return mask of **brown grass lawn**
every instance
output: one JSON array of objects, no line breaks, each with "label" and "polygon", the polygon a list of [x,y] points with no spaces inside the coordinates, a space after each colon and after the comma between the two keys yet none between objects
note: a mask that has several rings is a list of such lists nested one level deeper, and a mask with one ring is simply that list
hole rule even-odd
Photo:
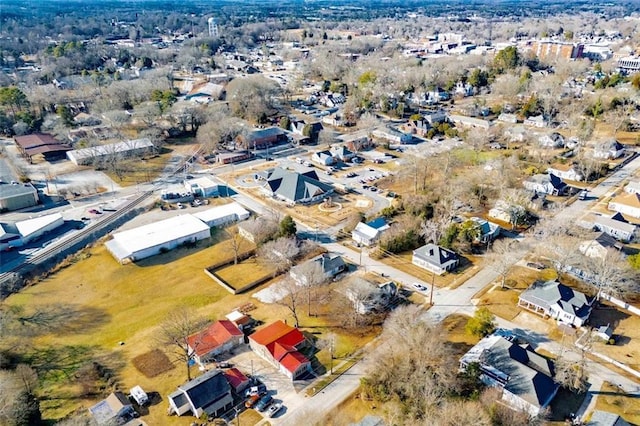
[{"label": "brown grass lawn", "polygon": [[516,266],[512,268],[507,276],[505,289],[501,288],[500,284],[501,278],[499,278],[494,287],[482,295],[480,299],[479,306],[485,306],[495,315],[511,321],[522,311],[517,305],[519,295],[537,279],[544,280],[552,279],[556,275],[552,269],[547,269],[540,271],[526,267]]},{"label": "brown grass lawn", "polygon": [[[119,265],[102,245],[89,249],[90,257],[71,265],[6,300],[7,305],[23,308],[27,313],[53,305],[61,306],[73,321],[71,325],[58,327],[49,334],[23,340],[25,350],[41,373],[41,407],[46,419],[54,420],[62,418],[79,409],[86,409],[108,393],[107,389],[89,398],[80,397],[75,371],[80,366],[96,360],[113,370],[118,380],[118,389],[125,391],[138,384],[148,392],[157,392],[162,398],[162,402],[152,406],[142,418],[150,425],[189,425],[194,419],[189,417],[179,418],[166,416],[166,396],[187,379],[185,365],[174,363],[175,367],[154,377],[147,377],[134,366],[133,360],[158,348],[174,361],[172,348],[159,346],[157,342],[158,327],[170,313],[180,307],[187,307],[194,315],[213,320],[221,318],[235,308],[250,302],[257,307],[250,313],[256,320],[269,323],[277,319],[291,319],[288,311],[284,306],[263,304],[251,297],[251,293],[232,295],[204,274],[204,268],[234,255],[223,233],[218,233],[215,245],[202,244],[195,248],[182,248],[132,264]],[[335,334],[335,364],[364,346],[380,332],[380,325],[345,329],[328,302],[312,308],[315,316],[307,317],[306,305],[300,309],[301,329],[309,335],[324,342],[328,333]],[[324,348],[317,356],[328,368],[328,356],[323,359]],[[333,283],[327,291],[337,294],[332,288],[341,283]],[[193,367],[192,373],[195,377],[199,373]],[[272,279],[261,287],[271,284]],[[146,375],[156,374],[153,370]]]},{"label": "brown grass lawn", "polygon": [[[186,374],[182,365],[152,379],[147,378],[133,366],[132,359],[158,347],[155,338],[157,327],[169,313],[180,307],[187,307],[197,315],[213,320],[222,317],[234,308],[252,300],[249,294],[233,296],[206,276],[202,270],[212,263],[233,255],[223,242],[216,245],[191,249],[182,248],[129,265],[119,265],[102,245],[90,250],[92,256],[62,270],[43,281],[7,299],[7,305],[24,307],[27,312],[53,304],[61,304],[75,315],[74,333],[67,332],[62,328],[56,332],[24,342],[33,354],[43,357],[47,348],[56,356],[55,360],[47,360],[47,366],[60,358],[66,361],[72,353],[76,363],[81,364],[102,356],[107,364],[116,370],[121,389],[126,390],[139,383],[145,390],[159,393],[163,398],[185,380]],[[81,407],[89,407],[96,399],[78,399],[73,377],[68,381],[58,375],[46,374],[41,394],[56,396],[50,399],[45,397],[42,403],[45,419],[58,419]],[[166,417],[166,400],[156,406],[151,406],[149,415],[144,417],[149,424],[190,424],[187,419]],[[259,319],[268,320],[285,314],[281,306],[258,306],[252,313]],[[170,356],[171,348],[161,348]]]},{"label": "brown grass lawn", "polygon": [[454,288],[462,284],[479,270],[481,259],[477,257],[469,256],[459,269],[451,273],[446,273],[441,276],[436,276],[422,268],[417,266],[412,263],[412,251],[409,251],[395,255],[382,257],[378,260],[428,283],[434,282],[435,286],[440,288],[445,287],[449,287]]},{"label": "brown grass lawn", "polygon": [[629,313],[621,309],[608,305],[604,305],[594,310],[590,318],[590,322],[595,326],[610,324],[614,329],[614,334],[617,339],[615,345],[609,345],[602,341],[595,341],[593,344],[593,350],[608,356],[616,360],[626,364],[634,364],[631,368],[639,369],[638,360],[640,360],[640,317]]},{"label": "brown grass lawn", "polygon": [[469,318],[468,316],[457,314],[453,314],[448,316],[443,320],[442,325],[445,331],[446,331],[447,341],[451,343],[455,352],[455,356],[461,356],[465,353],[472,347],[479,342],[479,338],[466,333],[465,327]]},{"label": "brown grass lawn", "polygon": [[240,414],[238,423],[233,422],[232,424],[238,424],[251,426],[256,424],[262,421],[263,417],[260,413],[253,409],[247,409]]},{"label": "brown grass lawn", "polygon": [[352,396],[348,398],[334,410],[322,419],[318,419],[317,425],[336,426],[344,426],[358,422],[368,415],[374,415],[378,416],[383,415],[383,407],[376,407],[377,403],[373,401],[368,401],[362,398],[360,388]]},{"label": "brown grass lawn", "polygon": [[241,288],[250,283],[260,279],[272,276],[274,272],[274,268],[257,261],[255,256],[235,265],[233,264],[226,266],[215,271],[216,275],[228,283],[234,288]]},{"label": "brown grass lawn", "polygon": [[597,398],[595,409],[614,413],[619,415],[628,422],[632,424],[639,425],[640,423],[640,398],[623,394],[615,385],[605,382],[602,387],[600,393]]}]

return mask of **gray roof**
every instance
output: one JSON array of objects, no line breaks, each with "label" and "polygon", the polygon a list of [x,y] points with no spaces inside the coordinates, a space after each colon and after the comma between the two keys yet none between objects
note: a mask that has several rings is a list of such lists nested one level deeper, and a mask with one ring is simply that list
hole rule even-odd
[{"label": "gray roof", "polygon": [[630,426],[630,424],[623,419],[618,415],[610,412],[595,410],[592,415],[590,421],[586,424],[589,426]]},{"label": "gray roof", "polygon": [[99,402],[90,408],[88,409],[98,424],[108,424],[122,416],[126,416],[133,413],[132,405],[127,398],[122,392],[115,392],[110,394],[107,398]]},{"label": "gray roof", "polygon": [[635,231],[636,225],[617,219],[620,218],[624,219],[620,213],[618,213],[610,218],[605,216],[596,216],[593,221],[594,224],[606,227],[612,229],[619,230],[631,234]]},{"label": "gray roof", "polygon": [[455,252],[431,243],[429,243],[413,251],[414,256],[422,260],[444,269],[451,263],[458,260],[458,256]]},{"label": "gray roof", "polygon": [[462,357],[461,361],[467,365],[473,362],[479,362],[482,372],[489,378],[496,380],[508,391],[535,406],[544,407],[549,400],[557,391],[559,387],[552,378],[555,373],[553,362],[536,353],[529,345],[520,345],[497,335],[491,335],[482,340]]},{"label": "gray roof", "polygon": [[330,185],[319,181],[317,174],[313,170],[303,174],[286,170],[280,168],[276,168],[268,175],[267,184],[273,194],[291,202],[298,202],[330,193],[334,190]]},{"label": "gray roof", "polygon": [[[231,391],[229,383],[221,370],[211,370],[179,387],[178,390],[188,397],[192,404],[197,408],[201,408],[209,414],[213,413],[219,409],[232,402]],[[177,392],[173,392],[170,396],[179,408],[178,402],[186,402],[178,396]]]},{"label": "gray roof", "polygon": [[519,299],[541,307],[547,310],[553,305],[557,303],[565,312],[570,313],[580,318],[585,318],[589,316],[590,308],[593,298],[589,297],[582,293],[562,284],[557,281],[553,281],[541,282],[537,281],[520,295]]},{"label": "gray roof", "polygon": [[10,198],[27,194],[33,194],[37,193],[37,191],[32,184],[28,183],[22,184],[16,184],[0,183],[0,199]]}]

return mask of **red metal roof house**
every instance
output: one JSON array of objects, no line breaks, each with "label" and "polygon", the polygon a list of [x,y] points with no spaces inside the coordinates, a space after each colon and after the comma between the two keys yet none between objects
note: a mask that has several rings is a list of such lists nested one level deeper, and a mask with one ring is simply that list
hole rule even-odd
[{"label": "red metal roof house", "polygon": [[307,342],[303,334],[296,328],[290,326],[281,321],[277,321],[249,335],[249,340],[250,346],[255,353],[275,366],[284,374],[292,380],[294,380],[306,373],[311,371],[311,366],[309,360],[298,350],[305,346]]},{"label": "red metal roof house", "polygon": [[198,333],[188,337],[187,342],[195,361],[202,366],[207,362],[214,360],[214,357],[222,353],[230,350],[238,346],[244,342],[244,335],[232,321],[226,320],[218,320],[204,330]]}]

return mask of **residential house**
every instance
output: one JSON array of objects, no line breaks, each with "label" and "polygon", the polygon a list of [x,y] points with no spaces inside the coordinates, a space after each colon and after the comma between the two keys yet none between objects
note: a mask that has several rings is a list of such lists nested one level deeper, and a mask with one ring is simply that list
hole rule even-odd
[{"label": "residential house", "polygon": [[295,266],[290,271],[290,275],[298,285],[307,285],[308,278],[307,275],[310,272],[321,274],[323,282],[333,278],[347,269],[347,266],[342,257],[334,253],[324,253],[303,263]]},{"label": "residential house", "polygon": [[345,134],[338,136],[338,139],[351,151],[356,153],[373,147],[375,144],[372,140],[370,136],[370,132],[366,130],[362,130],[354,133]]},{"label": "residential house", "polygon": [[514,339],[494,334],[484,338],[468,351],[460,360],[460,370],[465,370],[472,364],[479,364],[481,381],[488,386],[496,387],[502,389],[502,401],[517,411],[524,411],[533,416],[537,416],[549,405],[556,395],[560,386],[554,381],[555,367],[552,361],[540,355],[534,351],[531,345],[517,343]]},{"label": "residential house", "polygon": [[204,367],[206,363],[214,361],[216,356],[229,351],[239,346],[244,343],[244,335],[234,323],[228,320],[218,320],[213,323],[204,330],[198,333],[192,335],[187,338],[188,349],[194,360],[199,364]]},{"label": "residential house", "polygon": [[560,178],[564,180],[578,181],[583,181],[585,178],[584,174],[576,168],[575,164],[563,164],[557,163],[547,168],[547,173],[555,175]]},{"label": "residential house", "polygon": [[258,330],[249,336],[249,344],[253,351],[259,356],[276,367],[281,372],[292,380],[295,380],[311,372],[311,368],[310,361],[299,350],[304,348],[307,344],[307,340],[299,330],[279,320],[271,324]]},{"label": "residential house", "polygon": [[566,195],[569,190],[569,186],[559,177],[550,173],[548,174],[537,174],[528,178],[523,182],[523,186],[528,190],[539,194],[558,195]]},{"label": "residential house", "polygon": [[640,194],[636,193],[627,193],[627,194],[615,196],[608,204],[608,209],[636,218],[640,218]]},{"label": "residential house", "polygon": [[640,194],[640,181],[635,180],[631,180],[624,188],[625,192],[635,194]]},{"label": "residential house", "polygon": [[510,209],[511,211],[511,206],[507,203],[501,200],[499,200],[493,208],[489,210],[487,216],[494,219],[507,223],[511,223],[512,219]]},{"label": "residential house", "polygon": [[498,116],[497,120],[501,122],[515,124],[518,122],[516,114],[505,113],[503,112]]},{"label": "residential house", "polygon": [[479,217],[472,217],[468,220],[472,221],[479,231],[479,235],[477,241],[481,243],[486,244],[496,239],[500,234],[501,230],[500,226],[492,222],[486,220]]},{"label": "residential house", "polygon": [[466,97],[471,96],[473,96],[475,92],[474,87],[470,84],[466,82],[458,81],[455,86],[454,89],[454,94],[457,95]]},{"label": "residential house", "polygon": [[548,126],[549,124],[548,120],[545,119],[543,115],[539,115],[537,116],[532,116],[525,119],[523,124],[527,126],[530,126],[540,128],[544,128]]},{"label": "residential house", "polygon": [[355,157],[355,153],[349,150],[346,146],[342,145],[333,145],[330,150],[331,154],[336,161],[346,162],[351,161]]},{"label": "residential house", "polygon": [[625,146],[616,140],[604,142],[599,144],[594,147],[593,156],[594,158],[611,160],[619,158],[623,156],[625,152]]},{"label": "residential house", "polygon": [[131,403],[125,395],[121,392],[115,392],[110,394],[107,398],[101,401],[89,408],[89,411],[98,425],[103,425],[124,424],[138,416]]},{"label": "residential house", "polygon": [[442,123],[447,121],[447,112],[442,109],[437,109],[439,110],[425,112],[422,116],[427,123],[431,126]]},{"label": "residential house", "polygon": [[623,242],[628,242],[635,238],[637,228],[636,225],[628,222],[621,213],[615,213],[612,217],[608,217],[599,215],[593,219],[593,227],[597,230],[605,233]]},{"label": "residential house", "polygon": [[413,251],[412,259],[412,263],[420,267],[438,275],[441,275],[448,271],[454,270],[459,265],[459,258],[456,253],[448,249],[439,246],[435,244],[429,243]]},{"label": "residential house", "polygon": [[542,282],[537,281],[533,284],[519,296],[518,306],[531,311],[544,317],[548,316],[552,318],[556,319],[560,322],[578,327],[583,326],[590,316],[594,299],[582,293],[562,284],[558,280]]},{"label": "residential house", "polygon": [[538,142],[541,147],[545,148],[549,148],[553,149],[562,148],[565,146],[565,142],[564,138],[560,133],[556,132],[551,132],[553,133],[543,135],[539,137]]},{"label": "residential house", "polygon": [[420,137],[425,137],[432,126],[424,119],[419,119],[417,120],[409,120],[407,124],[403,126],[406,132],[412,134],[416,135]]},{"label": "residential house", "polygon": [[595,410],[592,414],[587,426],[632,426],[628,422],[623,419],[620,415],[613,413],[599,410]]},{"label": "residential house", "polygon": [[345,295],[354,305],[354,307],[359,314],[364,315],[376,311],[381,311],[387,309],[394,301],[398,294],[398,286],[392,281],[380,284],[375,284],[363,279],[358,279],[354,282],[346,289]]},{"label": "residential house", "polygon": [[264,191],[271,196],[275,197],[292,204],[298,203],[303,204],[321,201],[325,199],[332,194],[334,190],[332,186],[326,183],[320,181],[315,171],[311,170],[302,174],[290,171],[280,168],[276,168],[267,172],[266,183],[264,187]]},{"label": "residential house", "polygon": [[504,130],[505,137],[507,137],[510,142],[524,142],[527,138],[529,131],[522,126],[518,125],[516,126],[509,127]]},{"label": "residential house", "polygon": [[[307,123],[302,120],[292,120],[290,129],[292,133],[305,136],[310,136],[316,135],[323,130],[323,125],[319,122]],[[305,126],[308,129],[305,135]]]},{"label": "residential house", "polygon": [[385,219],[383,218],[378,218],[367,223],[361,222],[358,223],[352,233],[352,238],[354,242],[367,246],[375,244],[380,238],[383,233],[390,228]]},{"label": "residential house", "polygon": [[324,150],[322,151],[316,152],[311,156],[311,160],[314,162],[324,166],[329,166],[334,164],[335,162],[331,152],[328,150]]},{"label": "residential house", "polygon": [[454,114],[448,116],[449,121],[453,122],[457,126],[468,128],[477,128],[487,130],[494,124],[490,121],[477,118],[464,116],[460,115],[452,115]]},{"label": "residential house", "polygon": [[199,103],[206,103],[220,99],[224,92],[224,86],[210,82],[204,82],[206,83],[199,84],[193,87],[185,96],[185,100],[190,100]]},{"label": "residential house", "polygon": [[378,127],[372,131],[372,135],[377,138],[386,140],[392,143],[396,143],[403,144],[412,143],[413,139],[412,135],[402,132],[398,130],[387,127]]},{"label": "residential house", "polygon": [[233,407],[233,397],[231,392],[231,388],[227,379],[221,370],[214,369],[206,372],[202,375],[178,387],[178,389],[168,396],[169,407],[169,411],[174,414],[181,416],[189,412],[195,417],[199,418],[205,413],[210,418],[218,417]]},{"label": "residential house", "polygon": [[605,260],[610,249],[614,249],[620,251],[623,249],[623,245],[611,236],[603,232],[601,232],[591,240],[583,241],[579,246],[579,251],[587,257]]},{"label": "residential house", "polygon": [[226,370],[225,369],[224,374],[227,380],[233,391],[237,395],[241,395],[242,391],[248,387],[251,382],[249,378],[239,370],[236,368],[230,368]]}]

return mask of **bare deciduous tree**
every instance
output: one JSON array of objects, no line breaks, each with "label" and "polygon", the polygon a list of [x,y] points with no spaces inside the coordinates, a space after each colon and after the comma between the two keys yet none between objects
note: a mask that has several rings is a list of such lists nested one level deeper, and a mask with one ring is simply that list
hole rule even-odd
[{"label": "bare deciduous tree", "polygon": [[195,348],[189,348],[188,337],[198,332],[207,324],[207,320],[194,316],[186,307],[177,310],[169,314],[166,319],[161,325],[158,332],[157,339],[158,343],[166,347],[171,348],[174,360],[185,365],[187,373],[187,379],[191,380],[190,364],[193,358]]},{"label": "bare deciduous tree", "polygon": [[293,264],[293,262],[300,253],[300,249],[295,238],[293,237],[281,237],[276,240],[270,241],[266,243],[258,249],[258,261],[275,268],[275,274],[279,274],[289,269]]},{"label": "bare deciduous tree", "polygon": [[280,297],[277,303],[282,306],[286,307],[290,312],[294,320],[294,325],[297,329],[299,326],[299,309],[302,302],[303,304],[303,294],[304,288],[297,284],[290,276],[286,276],[279,284],[278,282],[276,291]]},{"label": "bare deciduous tree", "polygon": [[513,266],[523,255],[526,250],[524,244],[512,239],[502,239],[494,242],[487,256],[488,266],[499,274],[501,278],[501,287],[506,288],[506,279],[509,272]]}]

